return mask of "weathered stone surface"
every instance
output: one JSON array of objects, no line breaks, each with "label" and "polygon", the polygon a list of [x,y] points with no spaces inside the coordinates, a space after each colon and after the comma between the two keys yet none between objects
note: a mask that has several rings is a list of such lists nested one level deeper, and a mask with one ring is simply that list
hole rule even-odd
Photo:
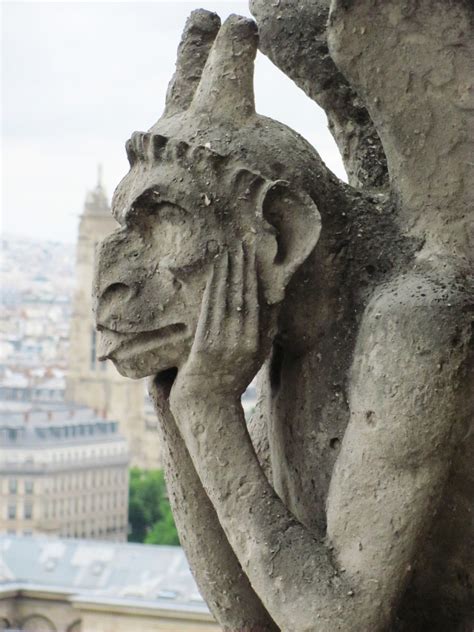
[{"label": "weathered stone surface", "polygon": [[[150,376],[162,435],[170,494],[183,541],[198,582],[216,618],[227,631],[240,629],[330,632],[466,630],[473,626],[472,417],[474,407],[472,231],[472,185],[468,178],[469,127],[474,109],[468,98],[468,60],[472,55],[472,5],[466,2],[332,1],[327,30],[323,29],[322,2],[277,3],[274,16],[257,0],[251,5],[262,26],[264,48],[341,124],[337,137],[357,189],[337,181],[307,142],[283,125],[255,114],[253,95],[253,61],[258,43],[255,23],[233,15],[218,29],[215,15],[198,11],[187,24],[164,116],[146,133],[135,133],[126,146],[131,168],[114,195],[113,212],[121,227],[101,245],[95,284],[97,321],[105,354],[128,377]],[[260,399],[249,437],[239,397],[259,369]],[[333,83],[323,86],[304,57],[319,55],[323,73],[336,72]],[[291,51],[300,28],[304,36],[293,65],[289,54],[283,63],[278,49]],[[383,162],[367,153],[369,138],[374,138]],[[330,47],[309,45],[312,31]],[[390,183],[376,169],[387,159]],[[314,31],[308,24],[314,8]],[[353,114],[362,107],[363,121]]]}]

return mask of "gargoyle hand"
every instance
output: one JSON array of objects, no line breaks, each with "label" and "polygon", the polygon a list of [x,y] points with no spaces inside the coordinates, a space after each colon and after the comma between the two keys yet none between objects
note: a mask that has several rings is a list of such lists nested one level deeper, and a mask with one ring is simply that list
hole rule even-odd
[{"label": "gargoyle hand", "polygon": [[188,395],[204,397],[208,395],[219,395],[240,397],[256,373],[259,367],[259,310],[255,244],[239,242],[235,251],[228,250],[219,255],[214,264],[203,297],[200,315],[192,348],[187,360],[179,370],[171,394],[171,404],[178,399]]}]

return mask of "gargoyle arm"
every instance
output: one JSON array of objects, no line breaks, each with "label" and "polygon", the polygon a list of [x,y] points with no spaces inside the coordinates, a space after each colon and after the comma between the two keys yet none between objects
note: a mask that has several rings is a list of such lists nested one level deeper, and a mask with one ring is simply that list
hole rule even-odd
[{"label": "gargoyle arm", "polygon": [[337,623],[339,606],[344,604],[352,587],[336,577],[329,549],[294,518],[269,484],[259,465],[246,429],[243,411],[239,400],[230,401],[217,394],[211,398],[184,398],[173,404],[174,414],[204,488],[214,507],[221,525],[243,569],[260,599],[282,630],[293,630],[294,621],[300,621],[304,612],[306,618],[300,630],[313,630],[312,623],[319,622],[318,630],[343,630],[341,622]]},{"label": "gargoyle arm", "polygon": [[213,506],[203,488],[169,408],[167,386],[161,381],[153,380],[150,384],[150,393],[153,398],[157,415],[163,466],[165,473],[170,502],[182,545],[189,560],[200,589],[213,614],[225,631],[250,630],[257,632],[276,632],[277,628],[252,588],[237,559],[221,527]]},{"label": "gargoyle arm", "polygon": [[[356,581],[356,586],[374,615],[369,630],[387,630],[397,605],[411,577],[416,561],[443,498],[443,491],[452,464],[454,451],[467,432],[470,410],[464,394],[468,391],[470,328],[468,319],[460,319],[455,292],[449,300],[442,300],[443,286],[413,272],[393,282],[375,295],[366,310],[359,333],[351,376],[350,419],[332,477],[327,504],[327,520],[328,538],[340,567]],[[454,348],[451,341],[459,337],[459,345]]]}]

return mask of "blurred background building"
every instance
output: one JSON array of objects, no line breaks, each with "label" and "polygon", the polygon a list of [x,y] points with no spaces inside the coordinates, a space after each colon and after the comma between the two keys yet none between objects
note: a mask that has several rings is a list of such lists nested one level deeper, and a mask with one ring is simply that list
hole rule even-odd
[{"label": "blurred background building", "polygon": [[125,438],[118,433],[118,422],[97,417],[93,410],[59,401],[32,399],[32,394],[39,389],[8,388],[7,398],[0,400],[0,533],[29,535],[39,533],[69,537],[126,541],[128,528],[128,448]]},{"label": "blurred background building", "polygon": [[27,240],[3,238],[1,246],[1,297],[2,313],[0,317],[0,399],[11,400],[14,396],[25,397],[33,404],[40,402],[43,408],[46,401],[66,402],[71,410],[73,405],[89,407],[97,417],[118,421],[120,433],[128,441],[131,464],[144,469],[153,469],[160,466],[159,446],[157,437],[155,413],[146,393],[144,381],[134,381],[121,377],[111,363],[98,362],[96,352],[96,333],[93,321],[91,291],[96,244],[118,226],[112,216],[102,183],[99,168],[99,177],[95,188],[87,194],[80,220],[76,255],[70,246],[52,242],[41,243]]},{"label": "blurred background building", "polygon": [[12,536],[0,536],[0,630],[19,630],[26,632],[213,632],[219,629],[198,591],[181,548],[175,547],[39,538],[20,538]]}]

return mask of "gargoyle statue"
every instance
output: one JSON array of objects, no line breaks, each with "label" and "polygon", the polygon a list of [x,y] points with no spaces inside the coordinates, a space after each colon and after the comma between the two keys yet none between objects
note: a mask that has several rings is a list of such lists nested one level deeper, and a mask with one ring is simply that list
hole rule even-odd
[{"label": "gargoyle statue", "polygon": [[[180,536],[201,591],[218,622],[228,631],[343,632],[450,632],[473,630],[473,435],[469,430],[474,406],[472,237],[468,236],[468,175],[463,165],[456,173],[450,163],[464,151],[462,127],[474,110],[462,101],[465,72],[459,58],[474,47],[466,32],[473,8],[463,1],[333,0],[327,24],[328,2],[279,2],[271,6],[263,0],[252,2],[264,51],[325,107],[350,174],[350,185],[337,180],[306,141],[283,125],[255,113],[252,69],[259,40],[255,22],[233,15],[221,26],[217,16],[201,9],[189,17],[178,52],[177,70],[169,86],[164,116],[146,133],[134,133],[126,146],[131,169],[114,192],[113,214],[121,226],[99,246],[94,285],[96,318],[103,358],[110,358],[123,376],[149,378],[158,416],[169,493]],[[442,21],[450,26],[450,59],[457,69],[450,84],[437,81],[438,62],[446,53],[433,34]],[[253,420],[247,426],[239,398],[258,372],[259,400]],[[436,136],[454,151],[434,161]],[[331,68],[333,83],[320,79]]]}]

